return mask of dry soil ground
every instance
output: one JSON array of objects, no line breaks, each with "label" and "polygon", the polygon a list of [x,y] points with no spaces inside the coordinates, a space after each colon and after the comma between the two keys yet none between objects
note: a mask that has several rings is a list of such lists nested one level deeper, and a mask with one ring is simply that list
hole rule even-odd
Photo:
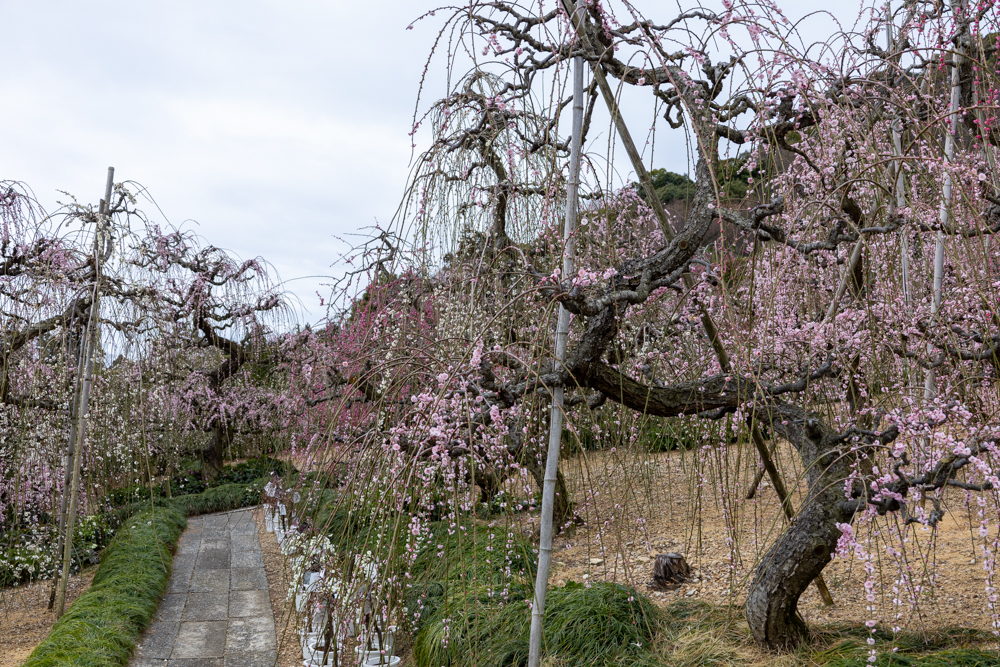
[{"label": "dry soil ground", "polygon": [[[55,622],[55,613],[47,610],[51,581],[39,581],[12,588],[0,590],[0,667],[18,667],[48,634]],[[71,577],[67,583],[67,606],[77,599],[89,586],[97,570],[96,565],[85,569],[82,573]]]},{"label": "dry soil ground", "polygon": [[[608,452],[587,452],[564,462],[571,493],[588,525],[573,528],[556,539],[554,582],[597,580],[627,582],[651,593],[661,606],[679,597],[694,597],[717,605],[740,604],[756,561],[785,525],[774,491],[766,481],[752,501],[744,498],[757,461],[730,447],[727,452],[643,454]],[[948,493],[944,505],[947,515],[936,530],[910,525],[907,562],[917,583],[936,570],[936,585],[920,596],[919,609],[911,613],[909,602],[895,606],[891,589],[900,569],[883,544],[872,543],[878,577],[875,590],[879,592],[875,619],[886,629],[897,626],[916,630],[951,624],[990,630],[992,619],[986,603],[982,548],[974,497],[971,512],[963,492]],[[814,586],[810,588],[799,604],[806,622],[865,621],[872,617],[866,609],[864,564],[854,557],[834,560],[823,573],[836,605],[824,607]],[[696,572],[697,579],[673,591],[659,592],[648,588],[654,555],[667,551],[682,552]],[[794,480],[799,474],[792,451],[778,448],[785,480]],[[889,522],[881,520],[879,541],[892,529]],[[996,535],[995,516],[988,540]],[[795,493],[795,501],[801,503],[801,493]]]}]

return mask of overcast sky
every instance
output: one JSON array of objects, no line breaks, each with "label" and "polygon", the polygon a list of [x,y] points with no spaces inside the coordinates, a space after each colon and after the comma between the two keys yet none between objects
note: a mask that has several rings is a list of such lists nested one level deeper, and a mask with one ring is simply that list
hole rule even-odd
[{"label": "overcast sky", "polygon": [[[316,295],[330,266],[345,246],[335,238],[392,218],[403,192],[411,158],[410,122],[425,59],[442,21],[433,19],[405,28],[432,5],[419,0],[192,1],[146,2],[115,0],[0,0],[0,61],[4,75],[0,100],[0,178],[23,181],[47,209],[54,209],[62,189],[89,203],[101,198],[107,166],[116,167],[116,181],[131,180],[146,186],[171,224],[188,223],[210,242],[248,259],[259,255],[270,261],[305,308],[302,320],[316,320],[321,314]],[[681,150],[658,150],[657,166],[684,171],[683,137],[661,140]],[[845,20],[858,13],[856,2],[839,0],[828,7]],[[791,19],[815,8],[813,2],[782,3]],[[810,27],[817,35],[834,28],[828,19],[816,19]],[[432,76],[427,98],[441,96],[442,77]]]}]

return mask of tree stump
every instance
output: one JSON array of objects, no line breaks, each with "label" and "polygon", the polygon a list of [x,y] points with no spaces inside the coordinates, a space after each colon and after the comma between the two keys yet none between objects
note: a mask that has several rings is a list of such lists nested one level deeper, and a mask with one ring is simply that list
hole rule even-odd
[{"label": "tree stump", "polygon": [[653,567],[653,588],[664,590],[674,589],[688,580],[691,574],[691,569],[681,554],[671,553],[657,554]]}]

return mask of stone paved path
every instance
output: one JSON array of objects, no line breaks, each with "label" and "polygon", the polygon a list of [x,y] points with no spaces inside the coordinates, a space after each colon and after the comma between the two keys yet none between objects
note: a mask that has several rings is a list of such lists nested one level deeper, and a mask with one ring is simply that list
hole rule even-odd
[{"label": "stone paved path", "polygon": [[264,565],[255,523],[249,509],[191,518],[179,542],[168,590],[161,602],[153,622],[140,642],[132,667],[273,667],[276,660],[277,642]]}]

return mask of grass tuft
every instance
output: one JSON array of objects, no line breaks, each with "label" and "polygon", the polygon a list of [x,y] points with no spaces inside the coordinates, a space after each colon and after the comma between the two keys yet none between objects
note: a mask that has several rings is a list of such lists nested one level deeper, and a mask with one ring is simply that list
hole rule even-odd
[{"label": "grass tuft", "polygon": [[829,667],[868,667],[872,665],[876,667],[997,667],[1000,663],[1000,654],[995,651],[986,651],[975,649],[953,649],[918,655],[908,655],[901,653],[884,653],[878,656],[875,663],[867,662],[867,655],[850,658],[842,658],[825,664]]},{"label": "grass tuft", "polygon": [[[573,583],[548,591],[545,613],[543,648],[546,664],[597,667],[617,665],[659,665],[654,650],[654,638],[661,614],[647,597],[626,586],[601,582],[588,587]],[[531,594],[525,587],[505,598],[491,594],[485,589],[447,598],[417,635],[414,647],[414,660],[419,667],[476,665],[480,667],[516,667],[526,664],[531,621],[526,596]]]}]

